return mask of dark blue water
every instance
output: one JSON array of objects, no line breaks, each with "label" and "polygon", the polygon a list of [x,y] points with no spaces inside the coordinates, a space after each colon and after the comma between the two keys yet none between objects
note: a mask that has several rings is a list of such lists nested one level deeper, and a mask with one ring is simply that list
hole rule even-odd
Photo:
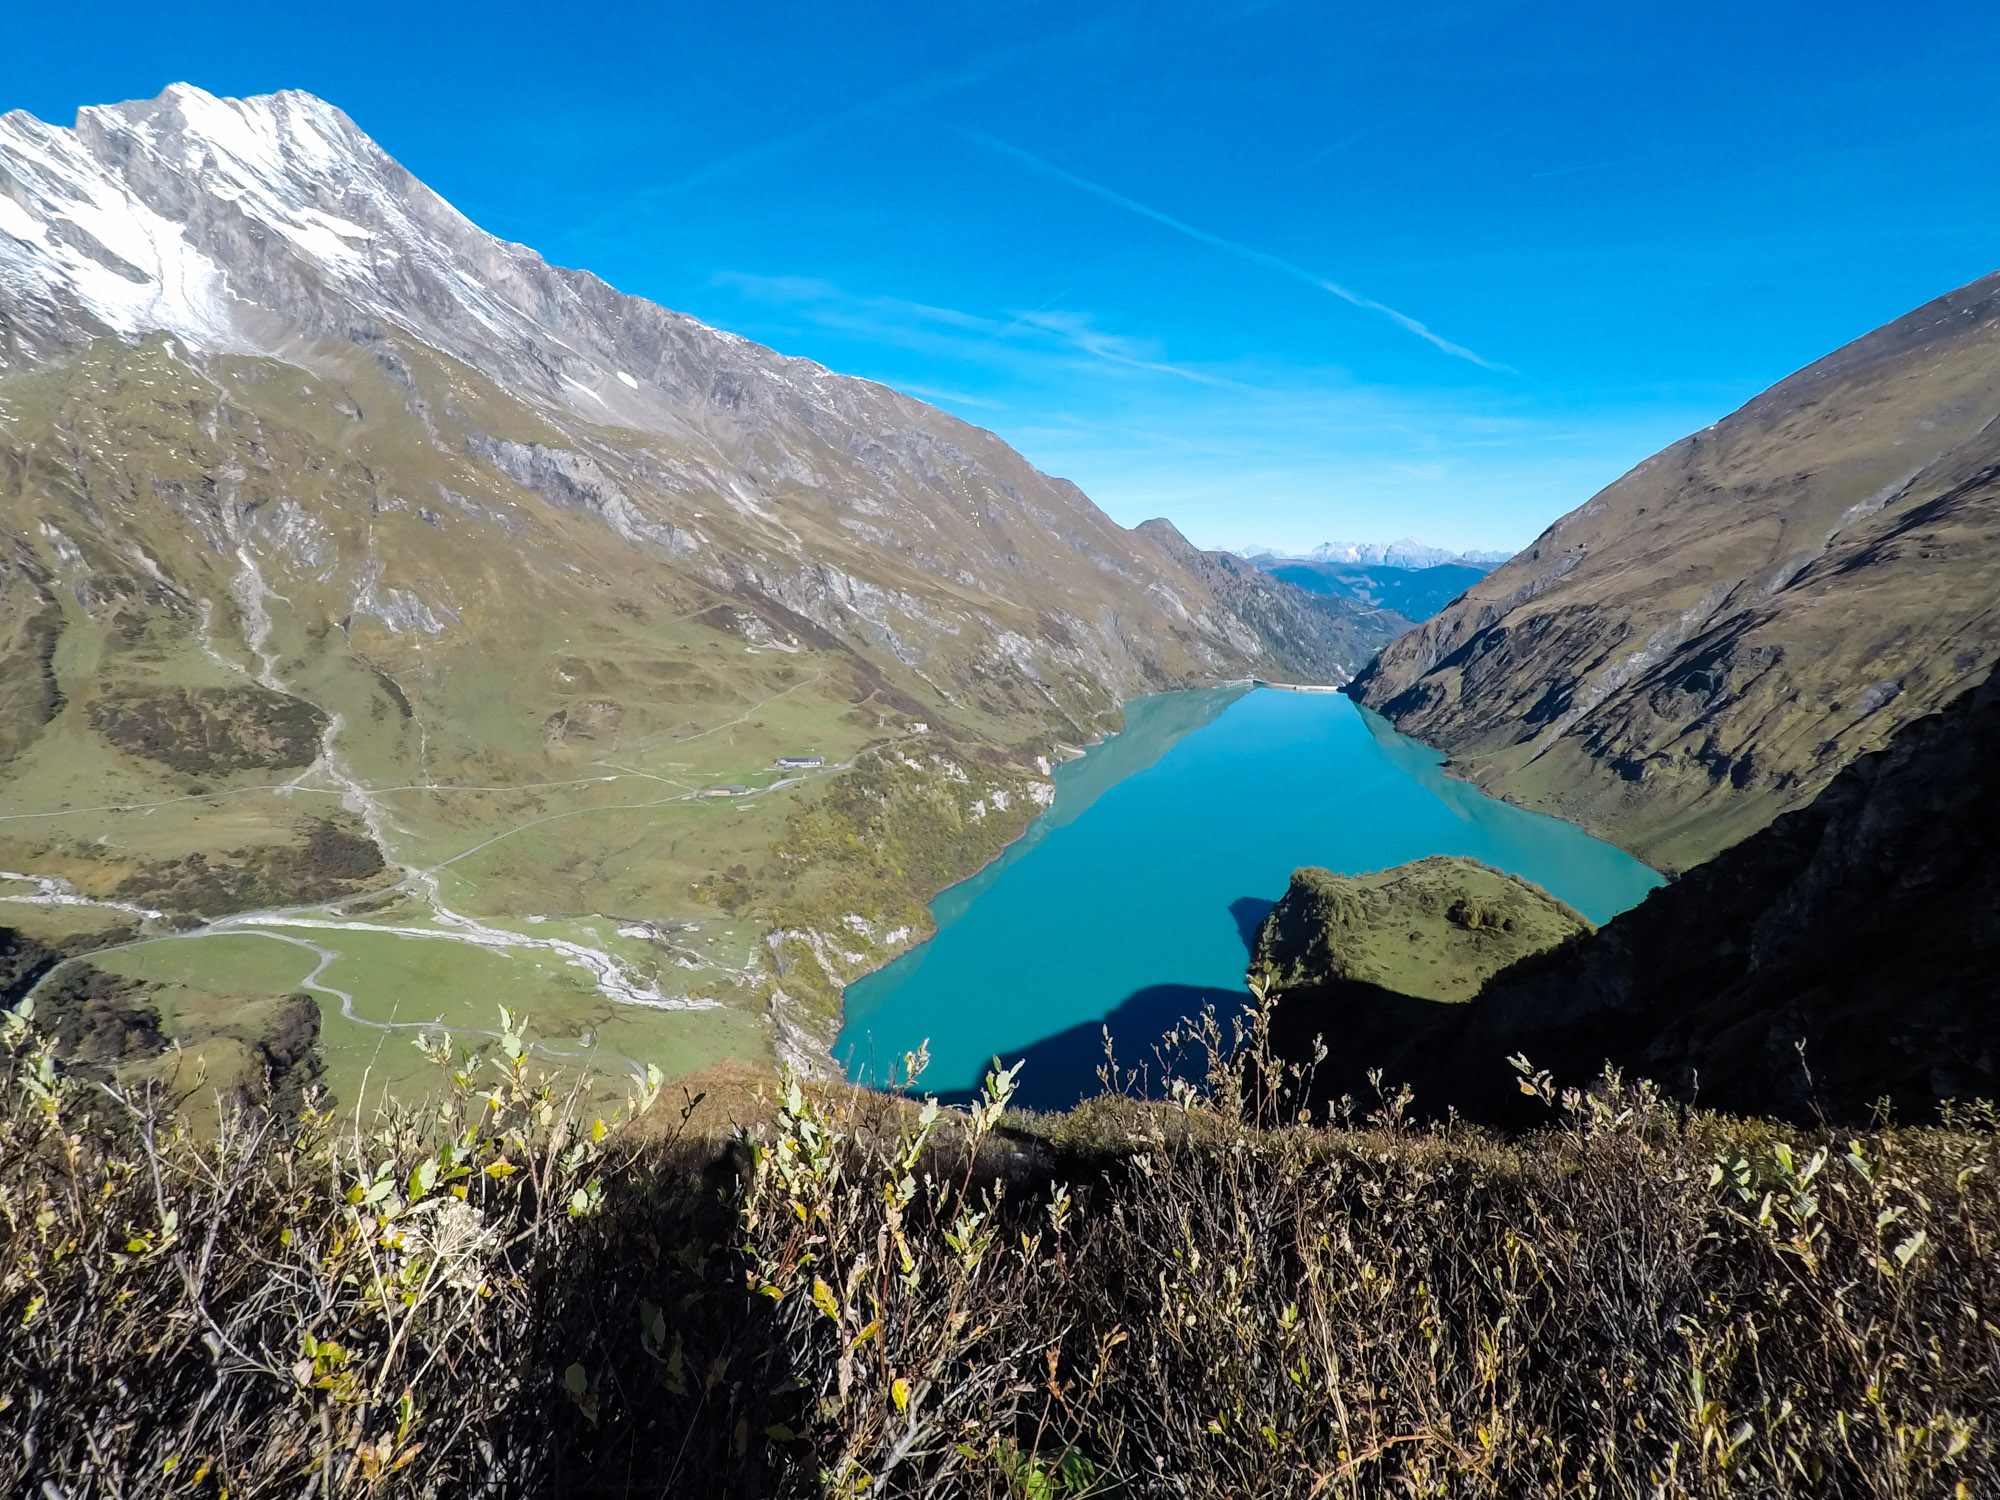
[{"label": "dark blue water", "polygon": [[1438,772],[1441,757],[1341,695],[1217,689],[1136,699],[1123,732],[1056,771],[1056,801],[1000,860],[932,903],[941,931],[930,941],[849,987],[837,1054],[857,1079],[874,1078],[927,1038],[933,1062],[924,1086],[949,1095],[975,1086],[991,1058],[1025,1059],[1022,1102],[1062,1108],[1094,1089],[1103,1027],[1110,1024],[1123,1062],[1141,1062],[1164,1030],[1206,1003],[1232,1009],[1241,1002],[1248,939],[1297,866],[1313,864],[1356,875],[1439,853],[1469,856],[1532,880],[1599,923],[1637,903],[1662,877],[1630,856],[1564,822],[1508,806]]}]

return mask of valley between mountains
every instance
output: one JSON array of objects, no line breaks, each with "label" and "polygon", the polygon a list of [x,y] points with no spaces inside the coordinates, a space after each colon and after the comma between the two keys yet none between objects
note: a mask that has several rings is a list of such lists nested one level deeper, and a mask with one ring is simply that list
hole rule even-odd
[{"label": "valley between mountains", "polygon": [[1263,675],[1338,684],[1409,623],[1389,610],[1293,588],[1236,559],[1199,552],[1163,521],[1128,531],[990,435],[893,391],[746,343],[484,234],[397,165],[335,108],[302,93],[226,101],[180,85],[155,100],[84,110],[70,130],[15,113],[0,120],[0,864],[15,985],[61,999],[87,951],[95,991],[69,995],[112,1065],[222,1082],[265,1056],[239,1017],[304,990],[321,1001],[329,1082],[344,1096],[421,1068],[412,1031],[495,1032],[499,1006],[533,1012],[554,1056],[686,1073],[727,1057],[823,1059],[844,982],[926,935],[928,897],[994,856],[1049,798],[1051,763],[1115,727],[1130,696]]},{"label": "valley between mountains", "polygon": [[0,119],[0,1491],[51,1496],[738,1494],[745,1496],[1969,1496],[2000,1491],[2000,679],[2000,275],[1975,282],[1833,353],[1587,498],[1510,561],[1405,543],[1247,556],[1199,549],[1162,517],[1126,529],[991,434],[892,391],[707,327],[479,231],[318,97],[224,99],[180,86],[58,125]]},{"label": "valley between mountains", "polygon": [[[34,992],[87,1062],[188,1092],[330,1086],[348,1100],[424,1071],[416,1035],[497,1036],[502,1012],[534,1014],[544,1056],[616,1081],[653,1063],[682,1076],[732,1060],[825,1069],[847,985],[930,935],[929,899],[993,860],[1053,797],[1052,767],[1116,728],[1133,697],[1257,678],[1346,689],[1490,793],[1573,821],[1685,881],[1594,933],[1564,926],[1476,867],[1415,865],[1356,886],[1305,870],[1260,951],[1318,954],[1288,968],[1291,1032],[1345,1036],[1348,1075],[1388,1060],[1490,1094],[1494,1048],[1521,1036],[1577,1066],[1618,1055],[1686,1085],[1727,1057],[1749,1108],[1808,1109],[1783,1049],[1839,1024],[1842,1109],[1888,1076],[1856,1014],[1896,1013],[1893,1092],[1910,1106],[1993,1073],[1979,1034],[1990,870],[1936,848],[1917,811],[1949,793],[1976,824],[1994,789],[1931,742],[2000,661],[2000,278],[1986,277],[1854,342],[1632,470],[1502,565],[1407,544],[1249,559],[1196,548],[1163,518],[1126,529],[991,435],[912,399],[707,327],[483,233],[402,169],[335,108],[304,93],[225,101],[181,85],[152,100],[84,110],[68,130],[16,113],[0,119],[0,969],[9,1000]],[[1700,981],[1732,997],[1693,1033],[1677,1017],[1715,996],[1658,992],[1644,981],[1699,932],[1733,954],[1788,954],[1760,933],[1796,906],[1813,953],[1897,913],[1967,950],[1941,968],[1868,946],[1869,999],[1811,977],[1778,994],[1764,958]],[[1395,952],[1423,943],[1450,958],[1448,995],[1414,982]],[[1741,1026],[1763,1027],[1764,1073],[1746,1063]],[[1449,1064],[1445,1042],[1464,1034],[1485,1051]],[[1891,869],[1883,848],[1929,851]]]}]

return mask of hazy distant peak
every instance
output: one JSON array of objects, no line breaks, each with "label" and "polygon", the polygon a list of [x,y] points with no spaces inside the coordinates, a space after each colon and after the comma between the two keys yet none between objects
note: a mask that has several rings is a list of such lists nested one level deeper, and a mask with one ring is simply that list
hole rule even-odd
[{"label": "hazy distant peak", "polygon": [[1355,542],[1326,542],[1304,554],[1290,553],[1266,547],[1241,548],[1239,555],[1257,562],[1313,562],[1416,569],[1452,564],[1489,568],[1509,559],[1513,555],[1507,551],[1474,550],[1459,552],[1407,538],[1387,543]]}]

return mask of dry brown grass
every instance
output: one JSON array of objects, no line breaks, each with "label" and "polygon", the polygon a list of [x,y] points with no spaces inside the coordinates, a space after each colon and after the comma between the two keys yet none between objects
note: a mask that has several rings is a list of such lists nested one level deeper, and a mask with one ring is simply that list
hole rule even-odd
[{"label": "dry brown grass", "polygon": [[1206,1081],[1161,1103],[1114,1097],[1060,1119],[1008,1114],[1004,1074],[969,1113],[849,1090],[749,1086],[725,1113],[749,1124],[722,1146],[694,1125],[708,1105],[661,1103],[641,1133],[585,1127],[509,1048],[474,1072],[454,1061],[441,1105],[381,1120],[373,1134],[243,1115],[205,1141],[171,1131],[148,1106],[66,1078],[25,1028],[14,1028],[0,1160],[0,1485],[65,1496],[414,1494],[1373,1495],[1972,1495],[2000,1484],[2000,1298],[1994,1114],[1955,1110],[1940,1127],[1822,1134],[1686,1112],[1613,1078],[1567,1096],[1524,1073],[1551,1110],[1547,1129],[1518,1139],[1410,1125],[1402,1098],[1325,1123],[1286,1122],[1302,1080],[1259,1065],[1260,1032],[1230,1055],[1211,1025]]}]

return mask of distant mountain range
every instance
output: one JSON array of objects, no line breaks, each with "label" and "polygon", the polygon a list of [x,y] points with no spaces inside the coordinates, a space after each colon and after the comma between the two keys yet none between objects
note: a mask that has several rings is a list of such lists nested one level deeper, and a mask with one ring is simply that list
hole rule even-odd
[{"label": "distant mountain range", "polygon": [[1394,611],[1415,623],[1432,617],[1490,571],[1487,566],[1449,563],[1419,568],[1270,559],[1256,565],[1274,577],[1318,595],[1349,599]]},{"label": "distant mountain range", "polygon": [[1349,599],[1392,611],[1418,623],[1431,617],[1509,556],[1505,553],[1480,551],[1456,553],[1407,538],[1391,543],[1325,543],[1305,554],[1289,554],[1263,547],[1250,547],[1237,553],[1269,575],[1324,597]]},{"label": "distant mountain range", "polygon": [[1503,551],[1476,550],[1457,552],[1408,538],[1386,543],[1346,542],[1326,542],[1303,554],[1287,553],[1267,547],[1255,546],[1237,550],[1237,554],[1262,566],[1278,563],[1340,564],[1405,569],[1424,569],[1445,565],[1469,566],[1487,570],[1508,560],[1513,554]]}]

